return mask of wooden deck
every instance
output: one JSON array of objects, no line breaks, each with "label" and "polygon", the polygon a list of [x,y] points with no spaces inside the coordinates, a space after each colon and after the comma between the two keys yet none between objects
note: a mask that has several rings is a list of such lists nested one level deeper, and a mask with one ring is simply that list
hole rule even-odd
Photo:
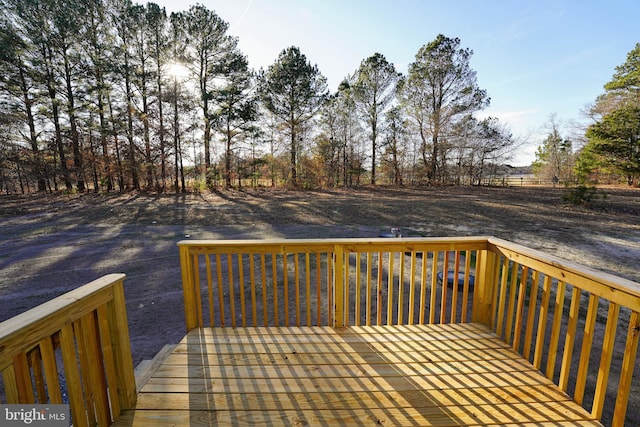
[{"label": "wooden deck", "polygon": [[139,391],[135,409],[124,411],[115,426],[146,425],[392,425],[448,426],[471,425],[564,425],[579,426],[602,425],[485,326],[477,324],[447,324],[443,325],[384,326],[332,328],[325,327],[200,328],[190,331],[165,359]]}]

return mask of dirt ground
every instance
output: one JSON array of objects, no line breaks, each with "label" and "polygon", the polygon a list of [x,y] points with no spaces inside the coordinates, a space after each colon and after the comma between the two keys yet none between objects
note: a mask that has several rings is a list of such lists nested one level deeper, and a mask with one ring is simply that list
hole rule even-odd
[{"label": "dirt ground", "polygon": [[493,235],[640,282],[640,189],[604,189],[606,197],[597,199],[591,207],[569,205],[562,200],[565,189],[528,187],[366,188],[357,189],[301,192],[269,190],[228,191],[203,194],[169,195],[114,194],[110,195],[0,196],[0,321],[4,320],[105,274],[116,272],[127,273],[125,288],[134,364],[153,357],[165,344],[178,342],[185,333],[177,242],[183,239],[373,237],[399,226],[405,236],[450,236]]}]

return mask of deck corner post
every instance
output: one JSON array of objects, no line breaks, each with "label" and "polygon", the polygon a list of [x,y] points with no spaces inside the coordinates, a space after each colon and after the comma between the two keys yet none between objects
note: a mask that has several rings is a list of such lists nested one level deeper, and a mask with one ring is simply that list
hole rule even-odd
[{"label": "deck corner post", "polygon": [[493,315],[493,305],[495,286],[497,279],[497,269],[496,267],[497,257],[495,253],[487,249],[478,252],[478,269],[476,277],[476,281],[474,290],[472,314],[472,322],[484,324],[491,328]]},{"label": "deck corner post", "polygon": [[338,244],[334,246],[333,270],[333,282],[334,286],[333,293],[334,310],[333,317],[333,328],[339,328],[343,327],[345,323],[344,320],[344,249],[342,245]]},{"label": "deck corner post", "polygon": [[193,267],[191,260],[190,250],[189,246],[183,244],[179,244],[180,259],[182,280],[183,296],[185,315],[186,330],[188,331],[203,325],[199,325],[197,313],[198,313],[197,301],[194,280]]},{"label": "deck corner post", "polygon": [[106,308],[112,312],[109,318],[111,323],[110,328],[110,337],[114,351],[114,359],[116,366],[116,371],[118,378],[118,393],[121,409],[130,409],[135,405],[137,397],[133,363],[129,334],[124,291],[124,277],[113,285],[113,302]]}]

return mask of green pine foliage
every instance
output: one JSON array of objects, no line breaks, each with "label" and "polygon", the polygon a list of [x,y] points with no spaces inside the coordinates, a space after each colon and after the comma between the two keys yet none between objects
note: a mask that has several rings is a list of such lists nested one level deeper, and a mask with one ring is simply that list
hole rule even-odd
[{"label": "green pine foliage", "polygon": [[605,85],[606,94],[600,97],[594,108],[596,112],[602,112],[599,120],[587,129],[586,134],[588,142],[582,151],[577,163],[577,173],[584,181],[597,181],[599,177],[608,176],[619,177],[629,185],[640,185],[640,42],[628,55],[625,63],[617,67],[612,80]]}]

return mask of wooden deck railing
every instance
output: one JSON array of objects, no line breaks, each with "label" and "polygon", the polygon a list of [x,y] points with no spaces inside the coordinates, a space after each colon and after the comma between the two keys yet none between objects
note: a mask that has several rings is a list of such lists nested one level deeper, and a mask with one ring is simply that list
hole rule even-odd
[{"label": "wooden deck railing", "polygon": [[640,285],[498,239],[487,237],[429,238],[242,241],[185,241],[179,242],[187,329],[205,326],[308,326],[386,325],[475,322],[488,325],[511,346],[598,418],[602,418],[603,408],[615,408],[609,416],[612,425],[623,425],[631,388],[640,330]]},{"label": "wooden deck railing", "polygon": [[[609,409],[615,401],[611,425],[623,425],[630,392],[640,333],[640,284],[630,281],[491,237],[488,241],[485,281],[491,285],[487,297],[492,292],[491,326],[495,332],[576,401],[591,410],[593,416],[601,419],[607,400]],[[615,354],[619,355],[615,368],[612,373],[612,361]],[[616,377],[618,387],[609,380]]]},{"label": "wooden deck railing", "polygon": [[0,323],[0,385],[5,397],[0,403],[17,404],[56,404],[69,403],[74,426],[100,425],[106,426],[119,416],[121,411],[132,407],[136,399],[136,388],[130,346],[123,287],[124,274],[111,274],[103,277],[19,315]]}]

